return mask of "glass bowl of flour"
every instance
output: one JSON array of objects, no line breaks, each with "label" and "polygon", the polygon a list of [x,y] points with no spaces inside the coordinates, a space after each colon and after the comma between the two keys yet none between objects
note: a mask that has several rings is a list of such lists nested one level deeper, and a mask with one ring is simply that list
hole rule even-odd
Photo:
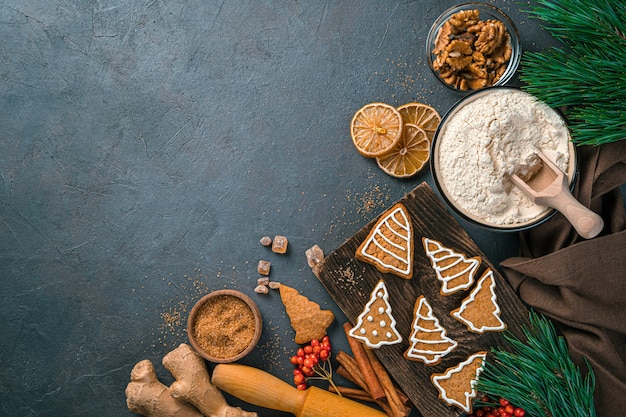
[{"label": "glass bowl of flour", "polygon": [[536,157],[535,152],[540,149],[566,174],[571,187],[576,171],[576,157],[569,130],[563,117],[553,109],[533,96],[515,87],[491,87],[470,94],[455,104],[443,118],[433,140],[431,166],[435,183],[443,198],[456,212],[470,222],[493,230],[508,231],[518,231],[537,225],[554,213],[554,209],[533,203],[521,190],[514,186],[509,177],[519,165],[530,164]]}]

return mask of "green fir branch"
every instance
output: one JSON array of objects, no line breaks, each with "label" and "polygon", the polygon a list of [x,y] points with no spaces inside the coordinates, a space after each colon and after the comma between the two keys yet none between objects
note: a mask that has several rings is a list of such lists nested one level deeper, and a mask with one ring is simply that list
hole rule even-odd
[{"label": "green fir branch", "polygon": [[563,47],[553,47],[541,52],[525,52],[521,60],[520,80],[525,84],[522,88],[553,107],[567,107],[573,140],[577,144],[599,145],[626,138],[626,0],[537,0],[527,13],[541,20],[543,27],[562,43]]},{"label": "green fir branch", "polygon": [[524,328],[525,342],[507,332],[504,336],[511,350],[492,348],[492,355],[486,362],[477,384],[477,390],[493,398],[506,398],[517,407],[523,408],[528,415],[539,417],[595,417],[596,413],[593,398],[595,387],[595,375],[587,362],[587,375],[583,377],[581,371],[572,361],[564,338],[557,335],[554,325],[546,318],[531,311],[530,318],[530,326]]}]

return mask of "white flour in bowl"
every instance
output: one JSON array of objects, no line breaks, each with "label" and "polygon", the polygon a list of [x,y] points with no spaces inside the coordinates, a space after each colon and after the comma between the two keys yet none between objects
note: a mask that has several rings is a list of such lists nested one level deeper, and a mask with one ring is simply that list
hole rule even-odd
[{"label": "white flour in bowl", "polygon": [[546,212],[548,208],[534,204],[511,182],[507,175],[513,173],[515,166],[533,160],[536,149],[541,149],[566,174],[570,160],[569,149],[569,133],[563,120],[553,109],[526,93],[515,89],[490,90],[464,105],[448,117],[438,136],[438,175],[451,199],[472,218],[495,225],[509,225],[527,222]]}]

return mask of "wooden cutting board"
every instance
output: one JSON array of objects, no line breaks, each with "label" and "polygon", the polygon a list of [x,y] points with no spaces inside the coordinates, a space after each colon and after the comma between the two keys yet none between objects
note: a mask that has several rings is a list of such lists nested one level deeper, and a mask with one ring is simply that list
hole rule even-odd
[{"label": "wooden cutting board", "polygon": [[[528,325],[529,311],[508,284],[467,233],[447,210],[428,184],[422,183],[400,200],[408,210],[412,223],[415,241],[413,279],[406,280],[391,274],[381,273],[373,266],[355,259],[355,252],[376,222],[377,217],[328,256],[313,269],[314,273],[353,325],[369,300],[371,292],[380,279],[384,280],[389,292],[389,302],[403,341],[399,344],[384,346],[375,350],[376,354],[400,387],[404,390],[424,417],[459,416],[464,412],[456,407],[449,406],[438,398],[438,391],[430,380],[431,373],[444,373],[447,368],[457,365],[475,352],[487,351],[496,346],[505,346],[502,332],[490,332],[479,334],[469,332],[465,326],[450,315],[450,311],[458,308],[471,289],[446,296],[440,295],[440,284],[423,249],[421,238],[426,237],[440,241],[446,247],[464,253],[467,257],[480,256],[482,260],[476,279],[489,267],[493,270],[496,283],[497,302],[501,310],[501,318],[507,325],[508,331],[518,337],[522,337],[522,326]],[[442,359],[441,363],[431,366],[405,359],[403,355],[410,345],[408,340],[412,330],[413,309],[416,298],[423,294],[432,306],[434,314],[447,332],[447,336],[458,342],[458,347]]]}]

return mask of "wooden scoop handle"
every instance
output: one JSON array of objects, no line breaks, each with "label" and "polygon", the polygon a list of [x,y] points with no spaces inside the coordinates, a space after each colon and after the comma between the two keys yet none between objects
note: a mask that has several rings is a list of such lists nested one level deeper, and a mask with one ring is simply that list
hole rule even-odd
[{"label": "wooden scoop handle", "polygon": [[300,417],[344,417],[348,416],[371,417],[386,417],[386,414],[363,404],[341,397],[335,394],[316,387],[310,387],[305,390],[298,390],[294,387],[266,372],[249,366],[238,364],[219,364],[214,369],[212,376],[212,382],[217,388],[251,404],[267,408],[288,412]]},{"label": "wooden scoop handle", "polygon": [[536,202],[555,208],[565,216],[575,229],[580,236],[586,239],[590,239],[596,236],[602,231],[604,224],[602,217],[586,207],[577,200],[571,193],[566,184],[562,187],[562,192],[550,197],[542,197],[541,200]]}]

